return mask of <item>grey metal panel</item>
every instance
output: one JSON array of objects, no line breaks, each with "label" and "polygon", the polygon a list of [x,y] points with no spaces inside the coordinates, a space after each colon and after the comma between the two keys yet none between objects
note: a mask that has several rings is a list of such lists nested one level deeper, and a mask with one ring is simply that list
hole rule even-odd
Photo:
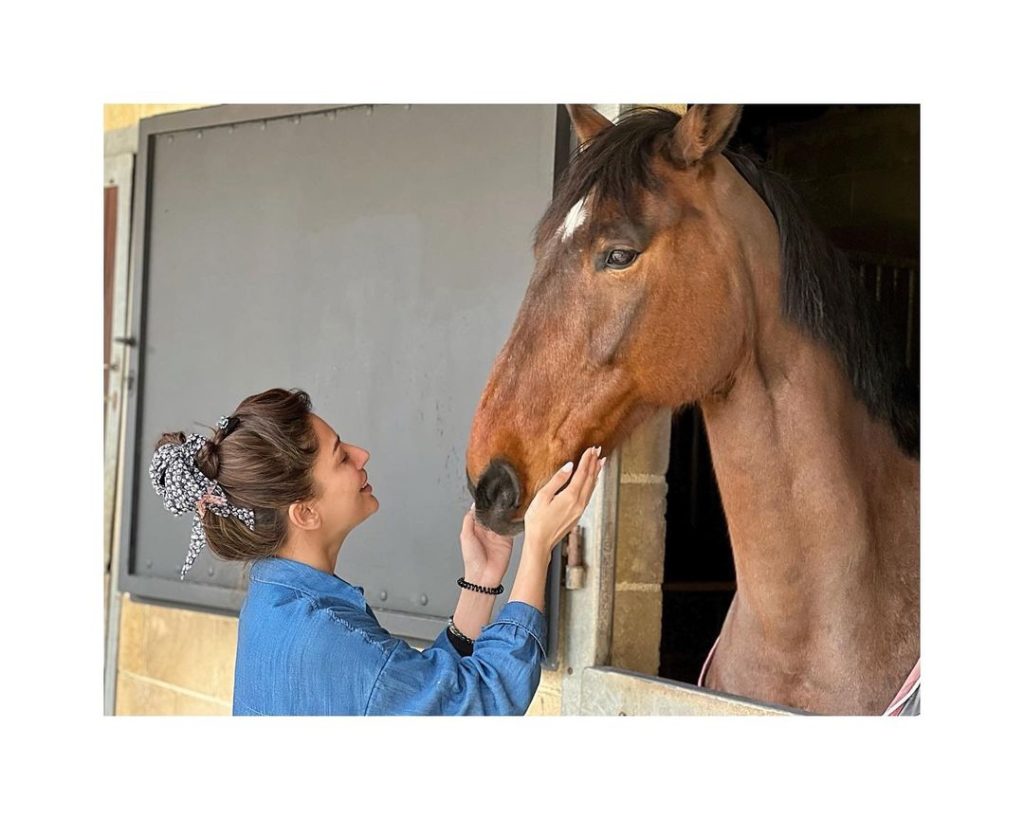
[{"label": "grey metal panel", "polygon": [[678,715],[700,716],[743,715],[765,716],[807,715],[803,712],[709,690],[683,683],[607,667],[591,667],[583,669],[579,715],[628,716],[642,715],[655,716]]},{"label": "grey metal panel", "polygon": [[381,619],[406,624],[409,636],[434,637],[456,603],[461,565],[458,536],[462,515],[472,501],[465,487],[464,448],[473,411],[494,357],[507,336],[532,269],[531,232],[551,196],[556,148],[555,106],[381,106],[321,110],[228,106],[157,117],[141,123],[135,222],[143,237],[133,256],[137,287],[133,334],[143,341],[132,361],[138,389],[130,395],[125,516],[121,588],[143,597],[237,611],[245,586],[238,568],[202,553],[184,584],[177,579],[188,542],[189,519],[169,517],[148,485],[148,461],[161,431],[201,431],[245,396],[275,385],[309,389],[317,411],[345,438],[372,452],[367,468],[382,510],[350,535],[340,555],[338,573],[362,587]]}]

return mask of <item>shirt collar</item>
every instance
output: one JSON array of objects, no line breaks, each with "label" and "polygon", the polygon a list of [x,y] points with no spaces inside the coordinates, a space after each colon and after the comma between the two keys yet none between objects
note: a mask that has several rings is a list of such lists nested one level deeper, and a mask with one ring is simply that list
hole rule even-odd
[{"label": "shirt collar", "polygon": [[364,588],[350,584],[333,573],[330,574],[306,564],[286,558],[274,556],[258,560],[253,564],[250,574],[251,579],[287,586],[302,591],[339,596],[365,609]]}]

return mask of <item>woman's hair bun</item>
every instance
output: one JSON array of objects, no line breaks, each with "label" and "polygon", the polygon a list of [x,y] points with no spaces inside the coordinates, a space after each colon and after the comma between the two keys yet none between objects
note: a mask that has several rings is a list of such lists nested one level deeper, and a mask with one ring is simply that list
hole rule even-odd
[{"label": "woman's hair bun", "polygon": [[197,464],[204,475],[212,480],[216,480],[220,470],[220,453],[219,446],[220,442],[223,437],[219,429],[216,434],[202,446],[196,454],[195,458]]}]

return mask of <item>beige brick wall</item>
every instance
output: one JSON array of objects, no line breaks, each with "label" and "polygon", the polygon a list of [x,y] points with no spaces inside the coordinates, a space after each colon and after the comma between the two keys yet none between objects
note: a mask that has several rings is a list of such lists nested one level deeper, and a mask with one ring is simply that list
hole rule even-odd
[{"label": "beige brick wall", "polygon": [[237,618],[135,602],[126,593],[122,596],[115,707],[115,715],[230,715],[237,634]]},{"label": "beige brick wall", "polygon": [[670,453],[671,413],[665,411],[656,415],[633,433],[623,446],[618,513],[611,660],[613,666],[656,676],[660,663],[662,601],[665,543],[666,475]]}]

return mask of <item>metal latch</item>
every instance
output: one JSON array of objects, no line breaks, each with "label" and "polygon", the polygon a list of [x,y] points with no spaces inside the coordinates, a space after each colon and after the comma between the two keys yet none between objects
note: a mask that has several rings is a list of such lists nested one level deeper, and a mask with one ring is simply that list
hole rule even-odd
[{"label": "metal latch", "polygon": [[570,590],[584,588],[586,571],[583,561],[583,539],[582,527],[576,526],[569,534],[568,538],[567,561],[565,579],[565,587]]}]

